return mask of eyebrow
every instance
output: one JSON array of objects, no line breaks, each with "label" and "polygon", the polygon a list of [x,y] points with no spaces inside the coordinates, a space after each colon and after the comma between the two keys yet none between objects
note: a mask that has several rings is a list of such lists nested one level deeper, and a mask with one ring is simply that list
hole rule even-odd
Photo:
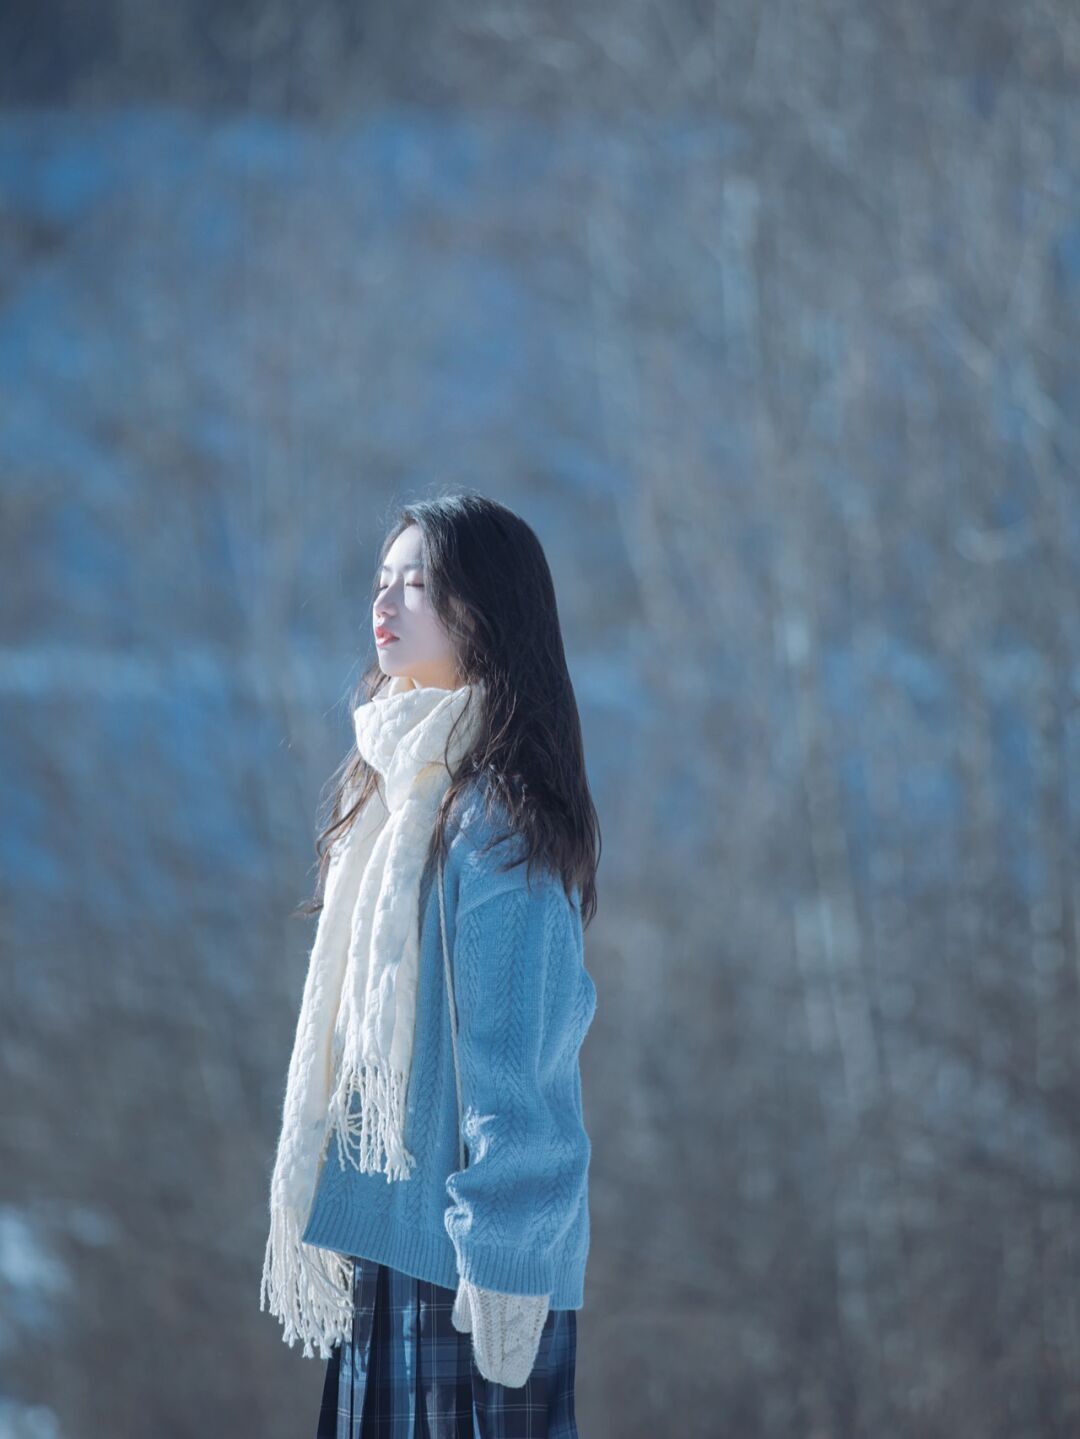
[{"label": "eyebrow", "polygon": [[[402,566],[402,570],[419,569],[423,569],[423,564],[421,560],[417,562],[411,562]],[[389,565],[384,563],[380,567],[379,573],[391,569]]]}]

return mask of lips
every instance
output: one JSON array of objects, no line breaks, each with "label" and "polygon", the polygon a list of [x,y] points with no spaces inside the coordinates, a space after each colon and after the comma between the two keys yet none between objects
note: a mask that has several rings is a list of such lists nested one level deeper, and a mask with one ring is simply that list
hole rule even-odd
[{"label": "lips", "polygon": [[399,638],[384,626],[378,626],[375,630],[375,637],[377,642],[388,642]]}]

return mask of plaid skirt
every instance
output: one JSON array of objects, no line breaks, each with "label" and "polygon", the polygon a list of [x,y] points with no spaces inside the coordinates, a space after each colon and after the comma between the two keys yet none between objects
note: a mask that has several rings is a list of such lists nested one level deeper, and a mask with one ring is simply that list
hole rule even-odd
[{"label": "plaid skirt", "polygon": [[316,1439],[507,1439],[578,1439],[574,1402],[576,1350],[576,1310],[548,1311],[534,1366],[526,1385],[512,1389],[485,1379],[474,1364],[471,1334],[458,1332],[450,1320],[456,1292],[356,1256],[353,1267],[354,1320],[351,1340],[334,1347],[327,1365]]}]

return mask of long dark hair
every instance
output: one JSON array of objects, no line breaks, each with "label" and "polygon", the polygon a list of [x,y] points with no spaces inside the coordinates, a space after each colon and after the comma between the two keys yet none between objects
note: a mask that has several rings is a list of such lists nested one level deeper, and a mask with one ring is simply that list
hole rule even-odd
[{"label": "long dark hair", "polygon": [[[482,796],[487,817],[496,813],[506,826],[490,840],[494,844],[511,832],[521,837],[520,864],[545,867],[561,877],[567,897],[578,886],[583,927],[589,925],[597,907],[595,876],[601,847],[598,819],[587,782],[579,714],[566,663],[552,578],[541,544],[530,526],[509,508],[480,494],[466,491],[402,505],[381,547],[380,563],[399,534],[413,523],[420,528],[427,598],[453,643],[460,683],[479,685],[483,705],[476,742],[455,770],[436,817],[429,853],[446,853],[446,826],[455,804],[467,789]],[[319,869],[315,895],[296,912],[307,916],[320,911],[331,854],[381,781],[379,773],[360,754],[355,744],[327,783],[316,845]],[[349,713],[391,681],[376,661],[362,676],[349,701]],[[377,569],[371,590],[370,615],[379,589]]]}]

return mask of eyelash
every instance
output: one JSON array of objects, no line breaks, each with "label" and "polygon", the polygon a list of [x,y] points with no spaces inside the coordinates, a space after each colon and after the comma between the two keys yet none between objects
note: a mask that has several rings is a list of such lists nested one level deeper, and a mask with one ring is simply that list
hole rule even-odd
[{"label": "eyelash", "polygon": [[[407,584],[406,587],[411,587],[424,588],[423,583],[418,582],[414,582],[411,584]],[[378,590],[380,594],[386,587],[385,585],[381,585]]]}]

